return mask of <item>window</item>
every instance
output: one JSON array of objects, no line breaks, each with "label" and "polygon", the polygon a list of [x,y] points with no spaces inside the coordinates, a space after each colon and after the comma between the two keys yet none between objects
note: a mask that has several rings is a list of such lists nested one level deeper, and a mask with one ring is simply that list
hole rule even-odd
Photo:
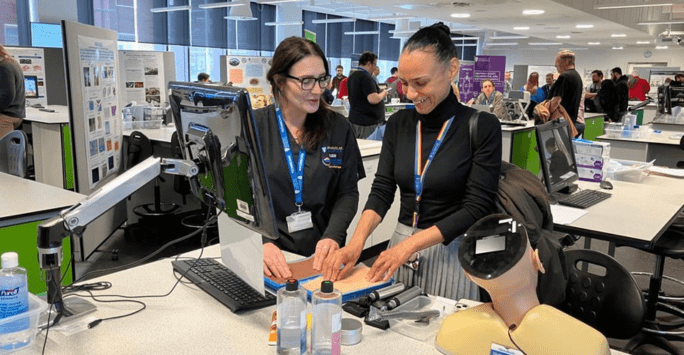
[{"label": "window", "polygon": [[14,46],[18,46],[19,44],[18,26],[15,24],[9,24],[5,23],[4,26],[3,33],[4,31],[4,43],[5,45]]},{"label": "window", "polygon": [[174,53],[176,78],[177,81],[190,81],[189,74],[189,70],[188,66],[189,62],[188,47],[184,46],[179,46],[169,45],[167,50]]},{"label": "window", "polygon": [[17,46],[19,45],[18,23],[17,10],[17,4],[16,0],[4,1],[0,2],[2,10],[0,10],[0,39],[3,44]]},{"label": "window", "polygon": [[477,54],[477,50],[479,43],[479,38],[460,34],[451,34],[453,42],[457,49],[457,55],[460,60],[474,61]]},{"label": "window", "polygon": [[265,26],[266,22],[276,22],[276,6],[252,3],[250,3],[252,14],[258,20],[247,21],[226,20],[227,26],[227,33],[228,49],[250,50],[257,51],[274,51],[276,46],[275,39],[275,26]]},{"label": "window", "polygon": [[118,32],[118,39],[121,41],[136,41],[135,6],[135,0],[93,0],[93,16],[95,26],[114,30]]},{"label": "window", "polygon": [[210,75],[210,80],[216,82],[221,81],[220,57],[226,54],[226,50],[222,49],[202,47],[190,47],[190,67],[189,69],[190,81],[195,81],[198,74],[203,72]]}]

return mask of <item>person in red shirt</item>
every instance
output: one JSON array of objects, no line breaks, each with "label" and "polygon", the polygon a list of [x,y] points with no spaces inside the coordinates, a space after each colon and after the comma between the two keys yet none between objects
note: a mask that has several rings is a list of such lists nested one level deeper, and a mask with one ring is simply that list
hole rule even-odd
[{"label": "person in red shirt", "polygon": [[644,101],[646,100],[646,96],[650,90],[650,85],[647,80],[639,77],[639,73],[636,70],[632,72],[632,78],[628,81],[629,87],[629,96],[630,100],[635,100]]},{"label": "person in red shirt", "polygon": [[344,97],[348,96],[347,83],[347,77],[346,77],[340,82],[339,87],[339,89],[337,94],[337,98],[341,99]]}]

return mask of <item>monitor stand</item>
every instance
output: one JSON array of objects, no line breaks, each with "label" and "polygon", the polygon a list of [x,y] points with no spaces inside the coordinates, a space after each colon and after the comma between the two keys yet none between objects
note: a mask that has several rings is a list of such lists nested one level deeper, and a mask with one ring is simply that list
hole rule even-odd
[{"label": "monitor stand", "polygon": [[556,204],[558,200],[562,200],[566,198],[578,190],[578,185],[573,183],[574,184],[570,184],[556,192],[550,194],[551,201],[549,202],[552,204]]},{"label": "monitor stand", "polygon": [[[50,323],[50,328],[63,329],[67,330],[80,326],[82,322],[88,322],[92,320],[81,320],[82,317],[88,314],[95,312],[98,308],[96,306],[87,300],[75,297],[71,297],[63,300],[63,309],[61,315],[53,306],[49,314]],[[40,319],[45,321],[45,324],[41,324],[41,328],[47,328],[47,319]]]}]

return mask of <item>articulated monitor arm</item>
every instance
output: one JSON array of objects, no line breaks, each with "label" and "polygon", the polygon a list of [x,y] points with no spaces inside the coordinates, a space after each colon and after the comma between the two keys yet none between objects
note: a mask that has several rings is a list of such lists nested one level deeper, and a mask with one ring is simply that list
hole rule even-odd
[{"label": "articulated monitor arm", "polygon": [[122,174],[93,193],[77,204],[39,225],[37,242],[40,267],[46,272],[45,279],[47,283],[47,295],[48,303],[53,304],[57,313],[69,312],[65,309],[63,302],[60,282],[61,278],[60,270],[62,255],[62,239],[72,233],[81,234],[87,225],[128,196],[158,176],[162,171],[169,174],[186,176],[192,178],[196,176],[200,170],[195,162],[177,159],[165,159],[150,157]]}]

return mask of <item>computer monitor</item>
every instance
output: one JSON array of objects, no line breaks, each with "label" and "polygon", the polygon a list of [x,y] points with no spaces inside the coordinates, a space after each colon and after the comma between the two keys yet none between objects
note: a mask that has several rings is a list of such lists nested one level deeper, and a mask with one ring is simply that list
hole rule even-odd
[{"label": "computer monitor", "polygon": [[540,158],[541,168],[547,191],[551,194],[563,193],[567,194],[573,192],[576,188],[574,182],[578,180],[578,174],[573,147],[567,121],[563,120],[559,120],[536,126],[536,133],[538,150]]},{"label": "computer monitor", "polygon": [[[204,168],[200,173],[198,183],[191,186],[193,193],[205,203],[221,209],[234,221],[268,238],[275,239],[279,236],[271,198],[269,184],[267,177],[256,124],[247,91],[242,88],[182,82],[169,82],[169,99],[184,159],[199,161]],[[217,156],[221,159],[210,158]]]},{"label": "computer monitor", "polygon": [[662,114],[672,115],[672,108],[679,106],[684,106],[684,87],[682,87],[682,83],[672,81],[670,84],[659,85],[658,90],[658,101],[657,105],[659,113]]},{"label": "computer monitor", "polygon": [[25,96],[27,98],[37,98],[39,97],[38,86],[38,80],[37,76],[24,76]]}]

